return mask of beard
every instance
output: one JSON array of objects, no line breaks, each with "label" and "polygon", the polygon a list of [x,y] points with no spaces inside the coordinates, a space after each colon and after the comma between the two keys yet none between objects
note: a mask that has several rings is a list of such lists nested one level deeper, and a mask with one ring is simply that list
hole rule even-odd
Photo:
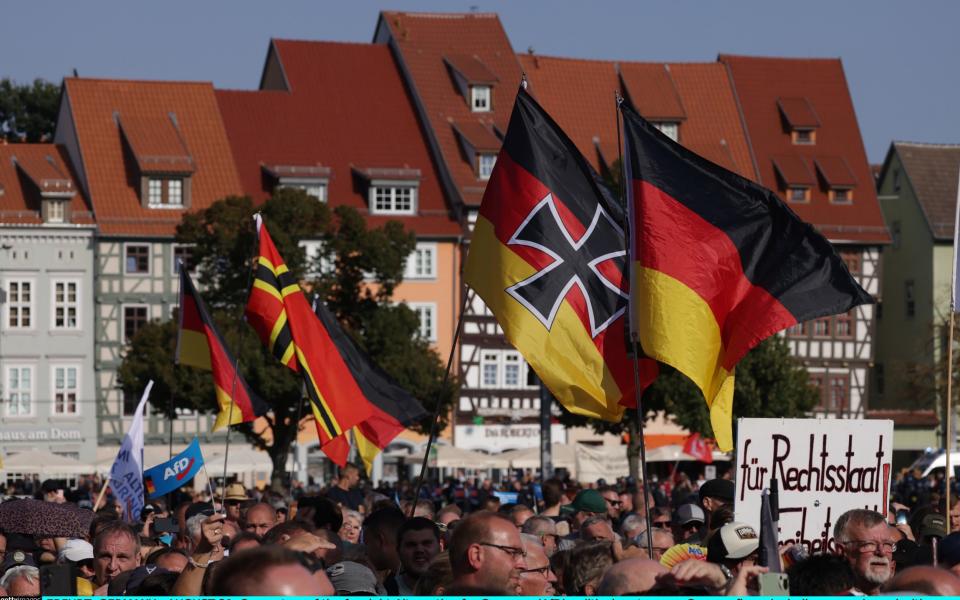
[{"label": "beard", "polygon": [[872,584],[881,585],[887,582],[893,575],[892,561],[886,557],[880,558],[874,557],[870,562],[863,574],[863,579]]}]

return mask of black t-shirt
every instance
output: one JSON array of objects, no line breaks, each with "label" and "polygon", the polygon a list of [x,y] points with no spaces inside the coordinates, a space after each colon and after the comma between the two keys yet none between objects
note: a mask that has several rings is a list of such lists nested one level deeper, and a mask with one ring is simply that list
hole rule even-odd
[{"label": "black t-shirt", "polygon": [[327,491],[327,497],[331,500],[343,506],[352,510],[357,510],[364,500],[363,495],[359,488],[355,488],[345,491],[338,487],[337,485]]}]

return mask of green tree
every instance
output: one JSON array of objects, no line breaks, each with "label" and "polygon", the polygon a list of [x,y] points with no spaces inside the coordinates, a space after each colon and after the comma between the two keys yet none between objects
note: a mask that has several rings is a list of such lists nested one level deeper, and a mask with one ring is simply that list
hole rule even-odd
[{"label": "green tree", "polygon": [[[437,402],[450,407],[458,389],[454,381],[443,385],[443,364],[428,342],[418,337],[419,320],[407,306],[393,303],[392,294],[402,279],[405,261],[415,246],[415,237],[395,221],[370,230],[363,216],[348,206],[332,209],[299,190],[281,189],[259,208],[277,247],[292,272],[326,301],[348,332],[376,362],[416,396],[431,414]],[[248,197],[229,197],[202,211],[186,215],[178,228],[177,242],[192,244],[198,282],[230,349],[239,354],[243,374],[252,388],[273,407],[264,432],[255,432],[248,424],[239,428],[253,444],[269,452],[273,464],[272,487],[283,486],[285,463],[300,426],[296,415],[310,413],[302,399],[300,377],[276,361],[241,317],[249,289],[252,259],[256,252],[256,235],[251,217],[256,210]],[[216,409],[210,374],[190,368],[172,366],[177,324],[171,322],[150,324],[137,333],[119,373],[125,390],[138,390],[152,376],[156,381],[153,395],[156,410],[167,413],[172,390],[175,405],[209,411]],[[319,240],[324,254],[310,261],[298,244],[302,239]],[[415,426],[419,431],[429,431],[429,418]]]},{"label": "green tree", "polygon": [[[781,336],[772,336],[750,351],[737,365],[734,396],[734,428],[738,417],[801,417],[807,415],[818,403],[818,391],[810,384],[807,370],[790,356],[788,346]],[[714,437],[708,410],[701,392],[685,375],[666,365],[661,365],[661,372],[656,380],[645,392],[642,399],[643,418],[644,422],[658,411],[665,411],[676,423],[692,432],[699,432],[706,437]],[[631,409],[626,412],[621,422],[615,423],[588,419],[563,411],[562,422],[568,426],[590,425],[597,431],[617,434],[630,433],[630,443],[627,449],[631,472],[634,477],[638,475],[639,437],[639,413]]]},{"label": "green tree", "polygon": [[44,142],[52,140],[56,124],[60,93],[59,86],[38,78],[31,84],[16,84],[7,77],[0,81],[0,137],[10,143],[26,142],[31,143]]}]

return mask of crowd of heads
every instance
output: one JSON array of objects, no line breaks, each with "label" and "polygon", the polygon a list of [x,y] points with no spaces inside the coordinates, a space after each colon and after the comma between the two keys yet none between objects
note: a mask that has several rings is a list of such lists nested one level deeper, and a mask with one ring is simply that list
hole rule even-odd
[{"label": "crowd of heads", "polygon": [[524,595],[532,596],[695,595],[748,595],[761,593],[772,560],[785,572],[778,580],[797,596],[897,593],[960,595],[960,533],[947,535],[947,519],[960,519],[956,493],[949,507],[934,485],[920,497],[916,482],[901,474],[892,490],[894,500],[885,514],[859,508],[836,517],[827,553],[810,554],[804,546],[786,544],[763,566],[758,531],[734,518],[734,485],[729,479],[696,480],[681,472],[641,487],[630,479],[584,485],[568,480],[535,481],[530,475],[499,483],[451,478],[426,485],[417,499],[408,484],[374,488],[363,481],[361,470],[349,464],[328,487],[291,496],[231,483],[211,497],[192,497],[181,493],[171,502],[149,501],[137,523],[128,522],[108,494],[105,506],[93,506],[98,485],[84,480],[74,487],[52,480],[14,491],[54,504],[72,503],[89,514],[89,529],[73,537],[56,537],[15,527],[0,532],[0,593],[12,596],[36,595],[60,574],[58,594],[166,596],[332,595],[457,596]]}]

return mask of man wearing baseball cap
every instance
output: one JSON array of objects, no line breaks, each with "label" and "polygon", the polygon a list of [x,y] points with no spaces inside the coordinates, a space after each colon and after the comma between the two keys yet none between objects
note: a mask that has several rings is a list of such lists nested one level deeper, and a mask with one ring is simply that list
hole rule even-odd
[{"label": "man wearing baseball cap", "polygon": [[580,528],[585,521],[593,517],[601,517],[606,518],[608,506],[606,501],[598,491],[593,489],[583,489],[578,492],[572,502],[561,507],[560,514],[571,517],[570,534],[559,541],[558,550],[571,549],[580,539]]},{"label": "man wearing baseball cap", "polygon": [[705,522],[705,515],[703,510],[696,504],[689,503],[679,506],[673,514],[673,531],[674,539],[679,543],[692,543],[699,544],[705,532],[704,526]]},{"label": "man wearing baseball cap", "polygon": [[759,537],[753,527],[747,524],[738,522],[732,522],[723,526],[715,532],[708,544],[707,561],[719,565],[727,579],[731,580],[737,575],[741,568],[754,565],[757,561],[759,544]]}]

